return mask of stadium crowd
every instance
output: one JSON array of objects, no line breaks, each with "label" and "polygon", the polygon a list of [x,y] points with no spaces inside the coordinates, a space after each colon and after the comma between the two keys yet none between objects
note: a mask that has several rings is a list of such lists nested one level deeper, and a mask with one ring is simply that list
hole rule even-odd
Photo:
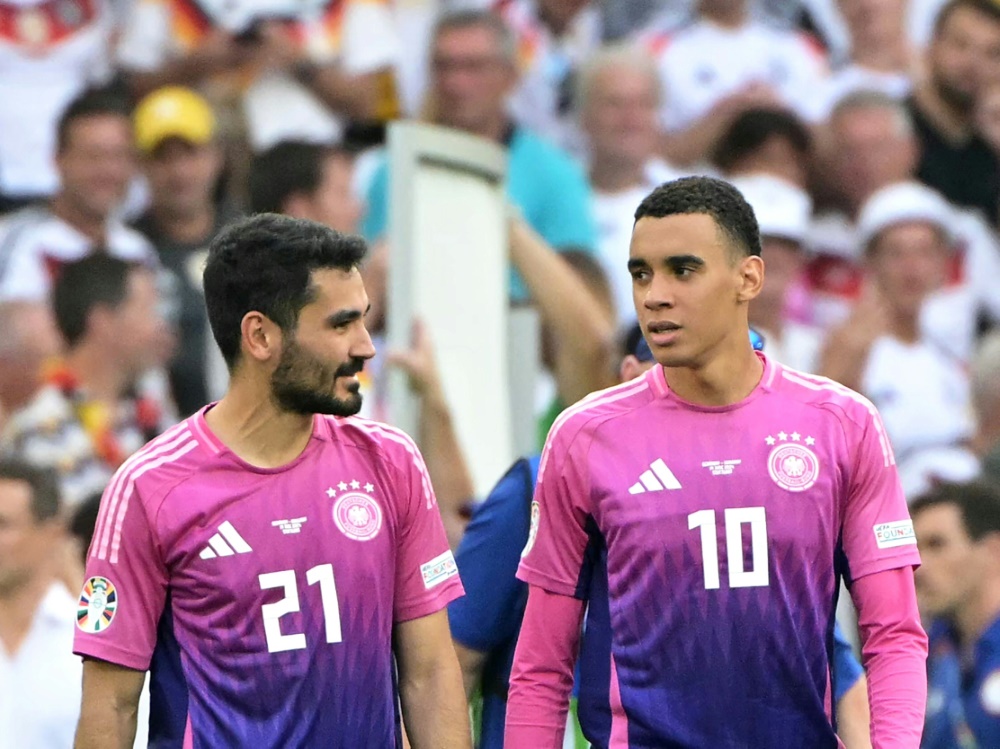
[{"label": "stadium crowd", "polygon": [[[256,212],[280,213],[365,237],[371,249],[362,270],[372,307],[367,319],[378,351],[366,368],[364,413],[379,417],[386,369],[401,368],[421,400],[420,443],[468,597],[452,603],[452,629],[468,695],[483,704],[478,736],[484,747],[500,746],[491,701],[503,701],[526,592],[513,577],[526,536],[535,466],[526,455],[487,497],[476,497],[435,362],[434,341],[418,323],[409,351],[384,350],[390,172],[383,144],[387,125],[406,117],[460,130],[503,145],[508,155],[510,301],[537,308],[544,332],[544,373],[537,386],[538,451],[558,414],[588,394],[639,375],[652,359],[638,332],[628,262],[634,211],[654,186],[686,175],[714,175],[733,183],[754,209],[760,228],[767,283],[748,311],[766,357],[853,388],[871,400],[881,413],[914,521],[923,564],[916,574],[921,613],[931,638],[925,748],[1000,747],[1000,498],[1000,341],[1000,2],[992,0],[269,0],[0,0],[0,748],[61,749],[72,746],[80,708],[80,658],[71,652],[78,594],[101,495],[115,471],[142,445],[224,393],[228,373],[209,330],[201,281],[209,244],[232,220]],[[864,691],[859,704],[841,704],[848,748],[869,746]],[[850,611],[841,612],[848,641],[857,643]],[[854,670],[837,700],[861,680]]]}]

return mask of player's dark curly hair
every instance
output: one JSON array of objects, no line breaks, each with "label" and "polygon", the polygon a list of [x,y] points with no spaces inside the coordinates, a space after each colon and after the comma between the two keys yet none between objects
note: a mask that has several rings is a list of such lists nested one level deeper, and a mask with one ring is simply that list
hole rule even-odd
[{"label": "player's dark curly hair", "polygon": [[367,245],[361,237],[342,234],[316,222],[264,212],[241,220],[221,232],[211,244],[203,278],[207,312],[213,335],[228,366],[232,370],[239,360],[242,319],[249,311],[261,312],[286,332],[295,330],[301,309],[314,298],[315,290],[311,282],[312,271],[324,269],[349,270],[358,266],[367,252]]},{"label": "player's dark curly hair", "polygon": [[727,182],[712,177],[696,176],[683,178],[662,184],[651,192],[639,205],[634,214],[635,221],[645,217],[658,218],[683,214],[705,214],[711,216],[738,255],[761,255],[761,247],[758,224],[752,208],[738,190]]}]

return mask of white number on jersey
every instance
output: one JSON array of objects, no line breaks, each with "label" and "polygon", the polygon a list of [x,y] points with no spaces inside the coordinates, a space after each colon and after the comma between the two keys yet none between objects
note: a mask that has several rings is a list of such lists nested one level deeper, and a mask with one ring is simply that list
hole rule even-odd
[{"label": "white number on jersey", "polygon": [[[276,602],[262,605],[263,622],[268,651],[273,653],[307,648],[305,633],[282,634],[280,620],[282,616],[300,611],[299,594],[295,570],[285,570],[277,572],[259,574],[259,582],[262,590],[280,588],[284,589],[284,597]],[[306,580],[309,587],[319,582],[320,596],[323,609],[327,643],[342,643],[341,619],[336,587],[332,565],[328,563],[309,569],[306,573]]]},{"label": "white number on jersey", "polygon": [[[730,588],[754,587],[765,587],[769,585],[768,545],[765,507],[746,507],[742,508],[729,508],[724,511],[727,559],[728,563],[728,580]],[[688,519],[689,530],[700,528],[705,589],[718,589],[720,585],[719,556],[716,532],[716,512],[712,510],[702,510],[689,514]],[[742,531],[744,524],[749,524],[751,533],[752,571],[744,570]]]}]

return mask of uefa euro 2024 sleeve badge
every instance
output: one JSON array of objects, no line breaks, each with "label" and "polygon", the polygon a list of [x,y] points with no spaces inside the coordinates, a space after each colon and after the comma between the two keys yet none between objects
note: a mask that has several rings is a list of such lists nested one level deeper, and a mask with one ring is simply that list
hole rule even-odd
[{"label": "uefa euro 2024 sleeve badge", "polygon": [[78,603],[77,626],[81,631],[94,634],[104,632],[113,622],[118,604],[117,590],[109,579],[99,576],[88,578],[84,585]]},{"label": "uefa euro 2024 sleeve badge", "polygon": [[772,447],[767,459],[768,472],[773,481],[781,488],[793,492],[801,492],[813,487],[819,476],[819,461],[812,447],[816,440],[811,436],[803,436],[796,431],[789,433],[781,431],[775,436],[769,435],[765,438],[766,444]]}]

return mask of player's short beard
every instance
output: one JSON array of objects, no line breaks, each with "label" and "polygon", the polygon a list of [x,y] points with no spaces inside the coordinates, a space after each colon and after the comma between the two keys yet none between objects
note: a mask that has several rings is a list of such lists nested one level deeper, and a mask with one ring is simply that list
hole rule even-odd
[{"label": "player's short beard", "polygon": [[339,416],[350,416],[358,413],[362,404],[362,397],[358,390],[358,382],[347,387],[351,393],[347,398],[340,398],[334,395],[337,377],[352,376],[361,371],[364,365],[364,359],[354,358],[335,368],[304,349],[293,338],[288,343],[271,378],[271,387],[273,395],[280,407],[289,412],[305,415],[320,414]]}]

